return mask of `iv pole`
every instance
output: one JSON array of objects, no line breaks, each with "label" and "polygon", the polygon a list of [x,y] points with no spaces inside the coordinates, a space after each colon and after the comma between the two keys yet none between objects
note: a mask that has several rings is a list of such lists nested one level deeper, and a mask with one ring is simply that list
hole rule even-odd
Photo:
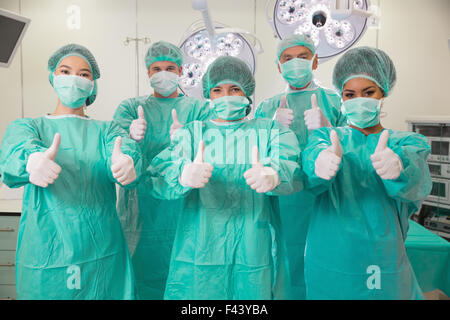
[{"label": "iv pole", "polygon": [[136,97],[140,97],[139,86],[140,73],[139,50],[139,42],[144,42],[142,43],[147,44],[151,42],[151,40],[150,39],[146,37],[142,38],[138,38],[138,0],[136,0],[135,4],[136,10],[136,38],[127,37],[125,41],[124,40],[124,45],[127,46],[132,42],[134,41],[135,43],[136,59],[136,93],[135,91]]}]

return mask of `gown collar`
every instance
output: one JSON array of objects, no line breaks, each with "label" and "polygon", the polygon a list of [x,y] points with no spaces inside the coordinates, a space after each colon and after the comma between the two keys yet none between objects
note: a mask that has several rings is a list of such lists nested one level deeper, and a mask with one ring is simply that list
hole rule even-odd
[{"label": "gown collar", "polygon": [[296,93],[304,92],[309,91],[310,91],[314,90],[320,87],[314,78],[309,85],[305,88],[300,90],[293,90],[288,84],[285,90],[285,94]]},{"label": "gown collar", "polygon": [[46,113],[45,118],[50,119],[55,119],[72,118],[77,118],[85,120],[90,120],[92,119],[87,116],[83,117],[78,115],[70,114],[61,115],[53,116],[49,114],[47,114]]}]

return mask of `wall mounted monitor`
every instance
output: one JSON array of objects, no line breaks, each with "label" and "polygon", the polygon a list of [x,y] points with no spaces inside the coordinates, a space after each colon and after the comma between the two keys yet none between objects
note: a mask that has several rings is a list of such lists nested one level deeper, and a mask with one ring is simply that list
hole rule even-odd
[{"label": "wall mounted monitor", "polygon": [[0,67],[9,67],[17,50],[20,45],[24,35],[31,21],[30,19],[24,17],[3,9],[0,9]]}]

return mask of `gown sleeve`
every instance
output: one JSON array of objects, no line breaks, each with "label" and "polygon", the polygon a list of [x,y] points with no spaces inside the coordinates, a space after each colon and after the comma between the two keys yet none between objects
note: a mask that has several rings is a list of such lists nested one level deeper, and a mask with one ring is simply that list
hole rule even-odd
[{"label": "gown sleeve", "polygon": [[400,139],[390,139],[388,143],[388,147],[399,156],[403,164],[404,169],[396,180],[382,180],[388,195],[392,198],[403,202],[408,203],[408,212],[411,214],[418,211],[422,201],[431,193],[432,183],[430,173],[427,161],[428,156],[431,151],[427,139],[422,135],[414,133],[409,133]]},{"label": "gown sleeve", "polygon": [[255,112],[255,119],[262,118],[270,119],[272,120],[279,106],[281,97],[284,95],[282,93],[281,95],[277,95],[271,98],[268,98],[262,101],[261,102]]},{"label": "gown sleeve", "polygon": [[207,101],[202,100],[198,100],[195,105],[195,118],[190,121],[194,121],[196,120],[200,121],[204,121],[208,120],[212,118],[214,113],[209,102]]},{"label": "gown sleeve", "polygon": [[341,112],[341,107],[342,105],[341,98],[337,93],[335,94],[331,94],[329,98],[331,102],[331,106],[334,110],[336,116],[332,118],[334,119],[330,121],[332,126],[335,127],[343,127],[347,125],[347,119],[345,115]]},{"label": "gown sleeve", "polygon": [[261,159],[261,163],[265,166],[269,166],[273,169],[278,172],[281,182],[279,186],[267,194],[276,196],[293,194],[303,189],[303,175],[301,169],[301,149],[297,138],[294,132],[284,126],[279,124],[275,121],[267,121],[272,124],[270,136],[270,144],[268,148],[268,158]]},{"label": "gown sleeve", "polygon": [[257,107],[255,111],[255,115],[254,116],[255,118],[259,118],[264,117],[263,112],[264,101],[262,101]]},{"label": "gown sleeve", "polygon": [[19,188],[29,183],[29,174],[26,170],[29,155],[36,152],[42,152],[46,151],[48,147],[44,145],[40,138],[37,128],[33,124],[33,119],[20,119],[13,122],[9,125],[3,138],[0,150],[0,171],[2,182],[10,188]]},{"label": "gown sleeve", "polygon": [[339,112],[338,115],[336,122],[336,125],[333,127],[343,127],[348,125],[346,116],[341,112]]},{"label": "gown sleeve", "polygon": [[[105,148],[106,152],[105,157],[107,162],[108,172],[111,180],[123,187],[127,189],[131,189],[137,185],[143,173],[143,169],[142,156],[141,150],[137,142],[130,138],[127,132],[119,126],[116,122],[112,121],[109,126],[105,135]],[[119,136],[122,137],[122,145],[121,149],[123,153],[130,156],[133,160],[136,173],[136,180],[130,184],[123,186],[116,181],[113,177],[111,170],[111,159],[114,148],[115,141]]]},{"label": "gown sleeve", "polygon": [[123,101],[122,101],[116,110],[113,119],[118,125],[128,133],[129,133],[129,129],[133,120],[136,120],[138,117],[137,113],[137,109],[133,106],[132,99],[128,99]]},{"label": "gown sleeve", "polygon": [[173,200],[183,198],[192,188],[188,187],[184,187],[179,183],[179,178],[185,165],[193,162],[197,147],[194,147],[193,135],[191,129],[193,125],[201,122],[195,121],[190,124],[178,130],[171,141],[170,145],[156,156],[152,161],[145,174],[144,182],[153,197],[164,200]]},{"label": "gown sleeve", "polygon": [[256,119],[259,118],[267,118],[272,119],[275,112],[275,111],[272,110],[272,104],[273,99],[268,99],[264,100],[260,103],[255,112],[254,118]]},{"label": "gown sleeve", "polygon": [[[309,135],[308,139],[308,143],[302,155],[302,164],[303,170],[306,176],[306,183],[305,188],[307,189],[316,195],[318,195],[328,190],[333,184],[338,172],[336,174],[331,180],[326,180],[319,177],[315,174],[315,164],[316,160],[320,153],[331,146],[330,133],[332,129],[326,128],[322,128],[314,131]],[[338,170],[339,171],[342,167],[342,161]]]}]

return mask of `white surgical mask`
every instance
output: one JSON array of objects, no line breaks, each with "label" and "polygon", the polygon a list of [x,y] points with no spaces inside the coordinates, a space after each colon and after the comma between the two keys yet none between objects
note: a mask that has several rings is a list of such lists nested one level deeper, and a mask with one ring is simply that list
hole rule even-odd
[{"label": "white surgical mask", "polygon": [[240,96],[223,96],[225,97],[218,98],[213,101],[214,110],[219,119],[226,120],[238,120],[246,117],[249,111],[249,107],[250,103],[246,97]]},{"label": "white surgical mask", "polygon": [[346,116],[348,123],[362,129],[375,126],[380,122],[381,107],[384,99],[362,98],[354,98],[344,102],[341,109],[342,114]]},{"label": "white surgical mask", "polygon": [[304,87],[313,80],[313,71],[312,69],[314,61],[314,56],[311,60],[296,58],[292,59],[284,63],[279,65],[283,76],[286,81],[292,86],[296,88],[302,88]]},{"label": "white surgical mask", "polygon": [[73,75],[61,75],[57,76],[55,75],[53,79],[53,85],[54,89],[63,105],[73,109],[77,109],[81,107],[86,104],[86,101],[93,92],[94,90],[94,81],[81,77]]},{"label": "white surgical mask", "polygon": [[151,85],[157,93],[165,97],[169,96],[177,90],[179,77],[176,73],[172,72],[164,71],[160,71],[152,76],[150,79],[150,83]]}]

